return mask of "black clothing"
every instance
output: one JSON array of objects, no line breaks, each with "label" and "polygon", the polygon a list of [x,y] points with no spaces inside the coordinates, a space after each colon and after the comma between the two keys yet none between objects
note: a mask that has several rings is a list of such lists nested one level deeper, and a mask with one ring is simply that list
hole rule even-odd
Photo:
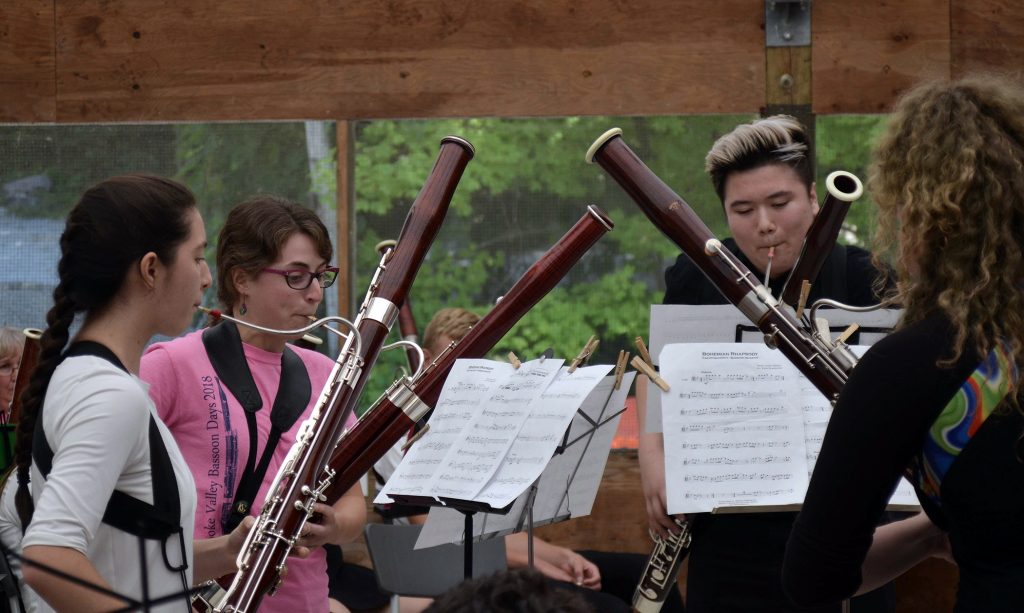
[{"label": "black clothing", "polygon": [[861,582],[860,567],[872,540],[874,526],[901,474],[908,471],[926,513],[939,528],[947,531],[960,574],[956,611],[1020,611],[1024,605],[1024,468],[1019,455],[1024,419],[1019,410],[1001,403],[1013,366],[967,348],[953,366],[941,369],[935,362],[949,357],[954,334],[947,318],[936,314],[892,334],[872,347],[854,370],[835,408],[802,510],[791,535],[784,570],[785,589],[795,598],[808,603],[836,600],[854,591]]},{"label": "black clothing", "polygon": [[[781,570],[787,540],[796,512],[711,515],[699,514],[693,517],[694,538],[689,557],[686,606],[691,613],[734,611],[839,613],[839,605],[810,609],[794,606],[782,591]],[[808,304],[821,297],[829,297],[850,305],[862,306],[879,302],[871,287],[878,275],[870,260],[870,253],[857,247],[837,245],[824,263],[818,279],[812,284]],[[727,300],[686,255],[682,254],[665,273],[666,285],[665,304],[728,304]],[[853,600],[853,612],[888,612],[894,610],[894,597],[891,586]],[[731,238],[722,243],[762,280],[764,275],[753,266]],[[769,283],[773,295],[780,296],[787,275],[783,274]]]}]

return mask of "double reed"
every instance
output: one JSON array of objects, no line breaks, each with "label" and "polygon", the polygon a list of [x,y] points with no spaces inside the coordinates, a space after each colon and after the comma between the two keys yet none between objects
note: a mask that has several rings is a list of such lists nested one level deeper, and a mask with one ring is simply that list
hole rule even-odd
[{"label": "double reed", "polygon": [[414,379],[403,378],[395,382],[342,439],[329,464],[337,472],[327,498],[339,495],[358,481],[415,423],[435,406],[446,378],[457,359],[483,357],[508,331],[513,325],[557,284],[580,258],[614,225],[598,207],[590,206],[587,212],[560,240],[538,259],[488,313],[459,341],[451,345]]},{"label": "double reed", "polygon": [[286,570],[286,560],[307,521],[313,516],[315,502],[333,503],[337,498],[325,494],[334,482],[334,472],[328,465],[328,459],[342,436],[347,418],[352,412],[393,323],[421,264],[441,225],[459,180],[474,151],[471,144],[457,136],[442,139],[439,155],[426,183],[411,206],[395,248],[385,254],[373,278],[355,322],[355,333],[348,335],[331,375],[319,398],[312,416],[300,427],[296,440],[269,489],[256,523],[247,536],[237,560],[238,571],[224,594],[211,595],[206,589],[194,604],[201,610],[238,613],[257,611],[262,598],[278,588]]}]

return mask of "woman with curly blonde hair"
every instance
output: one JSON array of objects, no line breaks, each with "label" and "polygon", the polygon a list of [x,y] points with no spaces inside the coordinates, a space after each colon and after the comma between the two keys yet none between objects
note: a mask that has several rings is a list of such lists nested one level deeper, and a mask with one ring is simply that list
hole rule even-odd
[{"label": "woman with curly blonde hair", "polygon": [[[1024,88],[1012,81],[987,76],[918,86],[900,101],[876,150],[870,184],[880,212],[876,254],[895,258],[897,287],[893,298],[906,308],[898,329],[863,356],[837,403],[805,501],[787,547],[784,584],[792,599],[802,604],[837,601],[897,576],[928,556],[951,558],[960,568],[956,611],[1020,611],[1024,605],[1024,421],[1020,400],[1020,365],[1024,364]],[[874,530],[897,480],[905,474],[916,488],[923,512],[911,518]]]}]

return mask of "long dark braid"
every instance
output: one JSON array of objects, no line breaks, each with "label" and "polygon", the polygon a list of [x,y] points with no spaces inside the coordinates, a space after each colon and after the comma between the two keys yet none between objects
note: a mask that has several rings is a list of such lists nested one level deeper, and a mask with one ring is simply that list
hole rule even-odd
[{"label": "long dark braid", "polygon": [[58,267],[59,282],[53,293],[54,304],[47,315],[47,327],[41,338],[39,360],[22,398],[15,453],[18,487],[15,504],[24,530],[29,526],[33,511],[33,502],[29,487],[33,437],[48,386],[70,337],[70,329],[77,313],[92,311],[106,306],[120,290],[130,266],[150,250],[164,262],[170,262],[175,248],[187,238],[189,230],[186,214],[194,205],[194,197],[188,188],[170,179],[148,175],[129,175],[108,179],[87,190],[68,216],[60,241],[61,257]]},{"label": "long dark braid", "polygon": [[22,397],[22,404],[17,431],[15,454],[18,488],[15,501],[23,532],[27,527],[33,514],[34,506],[29,487],[32,445],[37,415],[42,404],[51,377],[60,361],[62,352],[70,336],[70,330],[75,314],[74,304],[66,295],[64,287],[65,283],[63,275],[53,294],[54,305],[47,314],[47,328],[42,335],[40,343],[40,356],[37,365]]}]

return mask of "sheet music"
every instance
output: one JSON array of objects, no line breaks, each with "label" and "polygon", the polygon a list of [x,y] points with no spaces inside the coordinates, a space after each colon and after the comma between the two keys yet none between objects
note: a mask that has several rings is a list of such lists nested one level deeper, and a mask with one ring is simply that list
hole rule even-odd
[{"label": "sheet music", "polygon": [[[414,459],[407,456],[399,466],[399,470],[408,463],[418,467],[435,466],[428,476],[426,470],[416,469],[410,473],[404,473],[398,484],[393,485],[394,476],[382,490],[382,494],[422,495],[474,500],[502,464],[514,441],[529,416],[533,404],[554,380],[565,360],[551,358],[526,362],[517,369],[502,363],[479,364],[479,360],[465,370],[452,370],[441,393],[453,390],[445,405],[446,415],[453,415],[452,420],[463,427],[456,436],[448,438],[456,428],[445,420],[442,434],[447,438],[435,441],[430,436],[434,427],[412,449],[429,446],[430,464],[422,463],[418,453]],[[447,447],[443,457],[436,463],[442,447]],[[417,478],[409,483],[410,474]],[[490,375],[498,375],[502,374],[491,381]],[[436,414],[442,403],[439,398]]]},{"label": "sheet music", "polygon": [[435,473],[453,445],[468,427],[474,415],[474,408],[480,405],[508,376],[514,369],[510,364],[481,359],[456,360],[451,370],[430,419],[430,427],[426,434],[410,448],[405,457],[375,500],[378,505],[393,502],[387,495],[392,491],[398,491],[410,495],[426,495]]},{"label": "sheet music", "polygon": [[[613,392],[614,376],[607,376],[602,378],[583,401],[579,409],[601,426],[596,428],[576,411],[569,427],[568,441],[571,445],[549,461],[538,482],[538,490],[534,500],[534,525],[538,526],[560,520],[589,514],[602,478],[612,440],[617,429],[621,415],[609,418],[623,409],[635,372],[629,372],[624,375],[620,389]],[[456,510],[438,507],[432,507],[416,545],[417,549],[441,544],[462,542],[464,529],[464,516]],[[474,514],[474,538],[510,534],[518,529],[524,516],[528,491],[517,498],[509,513],[504,515],[481,513]]]},{"label": "sheet music", "polygon": [[690,343],[665,346],[661,354],[661,374],[672,387],[662,398],[665,439],[666,475],[673,475],[667,482],[667,508],[670,513],[707,512],[723,506],[776,505],[791,503],[805,491],[808,484],[802,406],[797,371],[780,352],[758,345]]},{"label": "sheet music", "polygon": [[[661,353],[662,375],[671,385],[670,393],[661,393],[665,428],[666,475],[674,475],[667,483],[667,504],[669,513],[694,513],[734,507],[765,507],[801,504],[831,411],[831,405],[781,353],[757,344],[690,343],[667,345]],[[899,497],[894,497],[893,504],[912,504],[917,498],[904,482]],[[867,348],[857,347],[855,352],[861,354]]]},{"label": "sheet music", "polygon": [[[650,330],[650,352],[656,365],[660,364],[659,357],[665,345],[676,343],[709,342],[737,342],[737,326],[747,329],[753,328],[753,324],[732,304],[718,305],[651,305]],[[863,313],[851,312],[829,308],[819,310],[818,314],[828,319],[834,329],[840,330],[852,323],[858,323],[863,328],[858,344],[869,346],[884,336],[884,332],[871,331],[871,329],[891,330],[899,318],[901,311],[896,309],[884,309]],[[645,426],[646,432],[662,432],[661,397],[657,390],[652,388],[648,395]],[[745,331],[740,337],[739,342],[763,344],[763,333],[754,329]]]},{"label": "sheet music", "polygon": [[527,418],[493,477],[473,499],[498,508],[508,505],[538,478],[548,463],[578,408],[613,367],[612,365],[596,365],[577,369],[570,374],[564,365],[549,386],[530,403]]}]

